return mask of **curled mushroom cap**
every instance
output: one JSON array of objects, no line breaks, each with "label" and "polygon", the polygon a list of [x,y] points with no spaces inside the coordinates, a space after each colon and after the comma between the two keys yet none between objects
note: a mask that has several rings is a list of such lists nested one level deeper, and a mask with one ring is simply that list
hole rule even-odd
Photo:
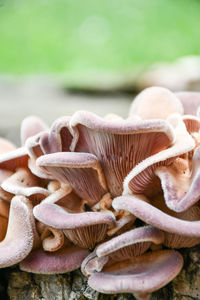
[{"label": "curled mushroom cap", "polygon": [[169,215],[157,208],[146,202],[139,199],[136,194],[131,196],[126,196],[118,197],[114,199],[112,205],[116,211],[121,209],[126,210],[130,212],[134,215],[148,224],[165,231],[170,233],[174,233],[180,235],[188,237],[195,237],[200,238],[200,221],[188,221],[179,219],[175,217]]},{"label": "curled mushroom cap", "polygon": [[144,299],[144,294],[148,300],[147,295],[157,290],[165,285],[173,279],[180,271],[183,265],[183,261],[182,257],[178,252],[171,250],[165,250],[161,251],[150,252],[142,255],[125,261],[119,262],[107,267],[105,266],[101,272],[96,272],[90,275],[88,282],[88,285],[94,289],[100,292],[108,294],[125,293],[133,293],[139,299]]},{"label": "curled mushroom cap", "polygon": [[151,119],[155,118],[160,119],[165,119],[171,114],[177,113],[182,114],[183,114],[183,107],[179,99],[171,92],[168,89],[160,87],[151,87],[142,91],[134,100],[131,107],[130,112],[130,116],[134,116],[136,115],[142,118],[143,119]]},{"label": "curled mushroom cap", "polygon": [[43,149],[46,154],[58,152],[69,151],[72,140],[72,135],[70,131],[70,127],[69,125],[70,121],[70,117],[66,116],[65,116],[58,118],[52,125],[49,132],[44,134],[41,138],[41,142],[42,146]]},{"label": "curled mushroom cap", "polygon": [[97,159],[94,155],[86,153],[79,153],[63,152],[41,156],[37,161],[37,165],[46,169],[50,173],[58,180],[65,183],[69,183],[79,197],[86,199],[89,206],[92,206],[101,199],[106,192],[106,185],[104,176],[100,165]]},{"label": "curled mushroom cap", "polygon": [[150,247],[151,243],[160,244],[164,241],[164,233],[158,229],[150,226],[144,226],[146,227],[141,227],[130,230],[122,234],[115,237],[108,241],[103,243],[96,248],[96,253],[98,257],[105,256],[110,254],[112,258],[120,260],[140,255],[146,251]]},{"label": "curled mushroom cap", "polygon": [[[164,120],[123,120],[119,122],[119,120],[106,120],[101,118],[94,114],[84,111],[80,111],[73,115],[70,122],[73,132],[73,140],[70,149],[76,152],[85,152],[94,154],[99,161],[106,179],[108,189],[113,197],[122,194],[122,184],[125,177],[134,166],[146,158],[166,148],[173,143],[174,137],[174,133],[172,127]],[[138,151],[138,149],[146,149],[146,151]]]},{"label": "curled mushroom cap", "polygon": [[55,252],[45,252],[41,249],[37,249],[31,252],[29,256],[23,260],[20,264],[20,269],[24,271],[29,272],[44,274],[56,274],[70,272],[74,270],[79,268],[83,260],[88,254],[88,250],[77,247],[78,246],[71,245],[61,249]]},{"label": "curled mushroom cap", "polygon": [[25,143],[26,150],[29,155],[30,158],[28,162],[28,166],[32,173],[37,176],[42,178],[51,179],[52,179],[52,176],[46,172],[45,171],[45,170],[36,166],[36,159],[41,156],[45,154],[45,150],[43,147],[42,138],[46,133],[48,136],[48,132],[44,131],[42,131],[35,135],[28,138],[27,139]]},{"label": "curled mushroom cap", "polygon": [[200,105],[200,93],[196,92],[179,92],[175,94],[177,98],[179,98],[182,103],[184,110],[184,114],[198,115],[197,114],[198,108]]},{"label": "curled mushroom cap", "polygon": [[70,239],[73,243],[85,248],[93,248],[96,243],[99,242],[105,238],[108,229],[115,225],[115,218],[111,214],[98,212],[69,213],[61,207],[55,204],[42,203],[34,208],[34,216],[40,221],[45,224],[54,228],[60,229],[64,230],[65,235]]},{"label": "curled mushroom cap", "polygon": [[200,130],[200,119],[198,117],[191,115],[185,115],[182,117],[187,129],[190,134],[199,132]]},{"label": "curled mushroom cap", "polygon": [[0,244],[0,267],[5,267],[13,265],[21,261],[28,255],[31,250],[33,245],[35,228],[34,227],[34,219],[32,213],[32,207],[28,199],[23,196],[15,196],[12,200],[10,210],[8,226],[6,235],[4,239]]},{"label": "curled mushroom cap", "polygon": [[158,168],[155,172],[158,177],[160,178],[166,204],[169,208],[175,211],[179,212],[184,211],[199,201],[200,189],[199,183],[200,177],[200,147],[197,147],[194,153],[192,161],[192,167],[191,172],[188,168],[187,163],[184,159],[179,158],[174,161],[171,166]]},{"label": "curled mushroom cap", "polygon": [[27,167],[29,157],[26,148],[23,147],[1,154],[0,159],[0,168],[12,171],[19,167]]},{"label": "curled mushroom cap", "polygon": [[16,195],[24,195],[24,196],[39,200],[43,199],[47,196],[49,195],[49,191],[46,189],[39,186],[39,182],[37,178],[27,169],[23,168],[19,168],[16,172],[2,183],[1,186],[5,191]]},{"label": "curled mushroom cap", "polygon": [[171,124],[173,124],[175,136],[176,136],[174,144],[167,148],[153,155],[148,157],[132,169],[125,179],[124,182],[124,189],[123,194],[130,194],[134,193],[140,194],[144,193],[150,195],[157,193],[159,190],[159,182],[157,177],[155,173],[155,169],[159,166],[166,166],[170,164],[179,156],[192,150],[195,146],[194,140],[191,136],[187,131],[181,117],[177,115],[173,115],[168,119]]},{"label": "curled mushroom cap", "polygon": [[39,118],[35,116],[29,116],[24,119],[21,125],[21,143],[23,146],[28,138],[33,136],[37,134],[42,131],[44,131],[48,129],[48,126]]}]

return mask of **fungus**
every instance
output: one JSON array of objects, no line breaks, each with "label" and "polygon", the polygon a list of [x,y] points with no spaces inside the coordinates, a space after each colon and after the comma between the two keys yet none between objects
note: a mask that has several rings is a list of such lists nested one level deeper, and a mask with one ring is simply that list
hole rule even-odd
[{"label": "fungus", "polygon": [[[152,292],[164,286],[180,272],[183,264],[182,256],[174,248],[191,247],[200,243],[200,210],[198,202],[200,198],[199,181],[200,140],[199,95],[191,93],[175,94],[164,88],[154,87],[145,90],[137,96],[131,107],[129,119],[125,119],[109,113],[104,119],[85,111],[76,112],[72,117],[62,117],[56,120],[49,129],[43,121],[36,117],[29,117],[24,120],[21,127],[21,135],[22,147],[18,149],[6,140],[0,138],[0,267],[10,266],[19,262],[22,270],[35,273],[52,274],[69,272],[80,267],[84,275],[89,276],[88,285],[98,291],[108,294],[130,292],[139,300],[148,300]],[[190,108],[189,101],[194,98],[194,103]],[[162,250],[162,245],[172,249]]]},{"label": "fungus", "polygon": [[134,293],[134,296],[139,300],[145,300],[149,299],[151,293],[156,290],[164,286],[174,278],[180,271],[183,265],[183,260],[181,255],[177,251],[171,250],[165,250],[161,251],[150,252],[134,258],[116,263],[107,267],[104,267],[101,272],[95,272],[90,275],[88,282],[89,286],[98,291],[102,293],[110,294],[123,293]]},{"label": "fungus", "polygon": [[7,230],[5,238],[1,241],[0,246],[0,267],[7,267],[17,263],[24,259],[28,255],[32,248],[34,240],[34,231],[35,233],[34,224],[34,219],[32,213],[32,207],[30,201],[26,197],[22,196],[14,196],[11,203]]},{"label": "fungus", "polygon": [[[106,120],[99,117],[94,114],[85,111],[81,111],[76,113],[72,116],[70,124],[73,131],[73,138],[70,151],[92,153],[97,157],[102,168],[106,181],[108,189],[113,197],[118,196],[122,193],[122,185],[124,179],[134,166],[153,154],[157,153],[166,148],[173,143],[174,138],[174,134],[171,126],[164,120],[124,120],[120,121],[115,119],[111,120]],[[139,149],[146,149],[146,151],[139,151]]]},{"label": "fungus", "polygon": [[[186,247],[190,247],[196,245],[200,243],[200,212],[199,208],[195,208],[185,212],[182,215],[174,214],[173,211],[171,216],[170,211],[163,207],[162,203],[159,198],[159,208],[139,199],[136,194],[131,196],[122,196],[114,199],[112,205],[117,210],[123,209],[128,211],[132,213],[132,214],[146,223],[151,225],[164,231],[168,233],[165,238],[172,240],[172,238],[176,239],[176,244],[173,245],[174,248]],[[169,246],[173,242],[167,242],[165,244]]]},{"label": "fungus", "polygon": [[105,238],[108,228],[113,227],[115,223],[115,218],[111,214],[99,212],[70,213],[61,207],[55,204],[42,203],[39,205],[34,207],[34,216],[40,221],[45,224],[54,228],[63,230],[68,239],[78,246],[85,248],[93,248],[97,242],[101,241]]}]

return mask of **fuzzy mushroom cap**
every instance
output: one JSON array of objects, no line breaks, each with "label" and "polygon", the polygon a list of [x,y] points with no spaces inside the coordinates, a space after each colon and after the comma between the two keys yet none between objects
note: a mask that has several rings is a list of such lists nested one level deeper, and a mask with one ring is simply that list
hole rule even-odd
[{"label": "fuzzy mushroom cap", "polygon": [[153,292],[157,290],[165,285],[173,279],[180,271],[183,265],[183,261],[182,257],[178,252],[171,250],[160,251],[150,252],[134,258],[124,261],[116,263],[108,267],[105,266],[101,272],[96,272],[91,275],[88,281],[89,286],[98,291],[102,293],[110,294],[123,293],[133,293],[137,295],[144,294],[148,294]]},{"label": "fuzzy mushroom cap", "polygon": [[192,161],[192,167],[190,171],[187,160],[179,158],[176,159],[170,166],[166,167],[161,167],[155,170],[156,175],[160,178],[166,204],[169,208],[177,212],[181,212],[186,210],[199,201],[200,189],[199,183],[200,177],[200,147],[197,147],[194,153]]},{"label": "fuzzy mushroom cap", "polygon": [[96,255],[99,257],[109,255],[113,258],[117,258],[115,259],[120,260],[127,258],[140,255],[146,251],[150,247],[151,243],[160,244],[164,241],[164,233],[158,229],[150,226],[144,226],[146,227],[141,227],[130,230],[122,234],[115,237],[108,241],[103,243],[96,248]]},{"label": "fuzzy mushroom cap", "polygon": [[41,138],[41,145],[44,152],[44,153],[48,154],[58,152],[66,152],[70,151],[70,147],[72,140],[72,135],[70,131],[70,117],[66,116],[57,119],[52,125],[48,133],[44,133]]},{"label": "fuzzy mushroom cap", "polygon": [[27,167],[29,157],[26,148],[22,147],[8,152],[6,153],[1,154],[0,159],[0,168],[12,171],[15,171],[16,168],[21,167]]},{"label": "fuzzy mushroom cap", "polygon": [[114,199],[112,205],[115,210],[126,210],[130,212],[137,217],[142,220],[146,223],[167,232],[176,234],[188,237],[193,237],[200,238],[200,221],[188,221],[179,219],[175,217],[169,215],[159,209],[144,201],[138,198],[136,194],[131,196],[126,196],[118,197]]},{"label": "fuzzy mushroom cap", "polygon": [[49,195],[49,191],[46,189],[39,186],[39,182],[38,178],[33,175],[28,169],[22,168],[18,168],[15,173],[5,180],[2,182],[1,186],[5,191],[11,193],[15,195],[23,195],[27,197],[31,197],[32,200],[39,200],[43,199]]},{"label": "fuzzy mushroom cap", "polygon": [[176,113],[183,114],[183,107],[179,99],[171,92],[168,89],[160,87],[150,87],[141,92],[134,100],[131,107],[130,112],[130,117],[133,116],[137,115],[138,116],[142,118],[140,119],[155,119],[153,118],[162,119],[167,119],[169,115]]},{"label": "fuzzy mushroom cap", "polygon": [[12,200],[10,208],[9,221],[6,235],[4,239],[0,244],[0,267],[7,267],[16,264],[22,260],[28,255],[31,250],[33,246],[34,236],[35,230],[34,219],[32,213],[32,208],[31,204],[29,200],[23,196],[15,196]]},{"label": "fuzzy mushroom cap", "polygon": [[[119,122],[119,120],[106,120],[101,118],[94,114],[84,111],[80,111],[73,115],[70,122],[73,132],[73,138],[70,151],[91,153],[95,155],[100,163],[105,176],[108,189],[113,197],[122,194],[122,188],[123,180],[133,167],[146,158],[170,146],[174,140],[174,133],[172,128],[169,123],[164,120],[123,120]],[[138,151],[138,149],[146,149],[146,151]]]},{"label": "fuzzy mushroom cap", "polygon": [[65,235],[74,243],[84,248],[93,248],[97,242],[99,242],[104,239],[109,228],[112,228],[115,224],[115,220],[114,215],[106,213],[98,212],[69,213],[61,207],[55,204],[42,203],[34,208],[34,216],[40,221],[45,224],[54,228],[60,229],[64,230]]},{"label": "fuzzy mushroom cap", "polygon": [[106,192],[106,185],[104,176],[100,165],[97,158],[93,154],[83,153],[61,152],[41,156],[37,161],[37,166],[44,168],[50,173],[58,180],[65,183],[69,183],[79,197],[86,199],[89,206],[93,206],[96,202],[100,201],[103,196]]},{"label": "fuzzy mushroom cap", "polygon": [[155,173],[155,169],[161,166],[167,166],[173,162],[177,157],[190,151],[194,149],[195,145],[194,139],[191,136],[187,131],[184,123],[181,117],[177,115],[173,115],[167,120],[172,124],[174,128],[175,140],[173,144],[167,148],[153,155],[148,157],[140,163],[133,168],[127,176],[124,181],[124,189],[123,194],[140,194],[153,195],[159,191],[160,191],[160,183]]},{"label": "fuzzy mushroom cap", "polygon": [[46,252],[41,249],[37,249],[31,252],[20,264],[20,269],[27,272],[31,272],[41,274],[57,274],[69,272],[79,268],[81,264],[84,259],[88,254],[88,250],[79,248],[79,247],[72,245],[61,249],[55,252]]}]

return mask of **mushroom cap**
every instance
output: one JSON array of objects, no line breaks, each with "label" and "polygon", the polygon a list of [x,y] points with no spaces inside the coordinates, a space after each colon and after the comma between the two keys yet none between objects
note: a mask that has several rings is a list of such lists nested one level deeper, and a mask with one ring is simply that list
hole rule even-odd
[{"label": "mushroom cap", "polygon": [[72,245],[61,249],[55,252],[46,252],[41,249],[36,249],[29,254],[20,264],[20,269],[24,271],[29,272],[41,274],[56,274],[70,272],[74,270],[79,268],[83,260],[88,254],[88,250],[79,248],[79,247]]},{"label": "mushroom cap", "polygon": [[97,245],[96,252],[97,256],[100,257],[105,256],[111,254],[113,259],[113,257],[115,252],[121,250],[120,254],[119,252],[119,257],[124,258],[128,255],[129,256],[135,256],[140,255],[146,251],[150,246],[152,242],[156,244],[161,244],[164,240],[164,233],[158,229],[150,226],[145,226],[143,227],[135,228],[115,237],[110,240],[103,243],[98,246]]},{"label": "mushroom cap", "polygon": [[60,152],[41,156],[37,161],[37,166],[41,167],[47,170],[47,172],[52,174],[54,178],[60,181],[65,183],[69,183],[74,190],[78,196],[86,200],[88,205],[92,206],[98,202],[103,196],[106,192],[106,184],[104,176],[100,165],[97,158],[93,154],[83,153]]},{"label": "mushroom cap", "polygon": [[0,266],[1,268],[10,266],[16,264],[22,260],[28,255],[31,250],[33,246],[35,228],[33,215],[32,214],[32,208],[31,204],[29,200],[23,196],[14,196],[11,202],[9,218],[8,226],[6,235],[4,239],[0,244]]},{"label": "mushroom cap", "polygon": [[180,101],[176,96],[175,94],[171,92],[167,89],[162,87],[149,87],[151,88],[147,88],[140,93],[136,97],[133,102],[130,111],[130,116],[134,116],[136,115],[140,117],[142,119],[155,119],[153,118],[162,119],[167,119],[170,114],[179,113],[179,114],[183,114],[183,107]]},{"label": "mushroom cap", "polygon": [[42,222],[43,223],[54,228],[61,229],[73,229],[98,224],[106,224],[110,227],[114,226],[115,224],[115,220],[114,215],[108,214],[109,213],[97,212],[93,212],[73,213],[69,213],[61,207],[55,204],[49,203],[43,203],[42,201],[42,203],[34,207],[33,211],[35,218]]},{"label": "mushroom cap", "polygon": [[184,211],[199,201],[200,189],[199,183],[200,177],[200,147],[197,147],[194,153],[192,163],[192,167],[191,172],[186,165],[185,167],[185,160],[180,158],[179,158],[172,163],[171,166],[165,167],[160,167],[156,169],[155,174],[160,178],[166,204],[170,209],[179,212]]},{"label": "mushroom cap", "polygon": [[118,197],[113,200],[112,205],[116,211],[121,209],[126,210],[130,212],[138,218],[142,220],[146,223],[167,232],[189,237],[200,237],[200,221],[191,221],[181,220],[175,217],[169,215],[160,210],[148,203],[139,199],[136,194],[131,196],[126,196]]},{"label": "mushroom cap", "polygon": [[23,195],[27,197],[31,197],[35,199],[43,199],[47,196],[49,195],[49,191],[46,189],[39,186],[38,187],[39,183],[38,178],[36,178],[28,169],[22,168],[20,168],[16,170],[16,172],[5,180],[2,182],[1,186],[5,191],[16,195]]},{"label": "mushroom cap", "polygon": [[73,213],[69,213],[61,207],[55,204],[42,203],[34,208],[34,213],[35,217],[40,221],[45,224],[54,228],[62,229],[69,240],[70,240],[75,244],[81,247],[86,248],[94,248],[95,244],[103,240],[105,237],[109,228],[115,225],[115,218],[111,214],[100,212],[93,212]]},{"label": "mushroom cap", "polygon": [[156,290],[162,287],[172,280],[180,271],[183,265],[183,259],[181,255],[177,252],[172,250],[164,250],[160,251],[150,252],[123,262],[119,262],[115,264],[108,267],[105,266],[101,272],[96,272],[91,275],[88,281],[88,285],[97,291],[107,294],[125,293],[144,294],[151,293]]},{"label": "mushroom cap", "polygon": [[189,133],[188,133],[184,124],[181,117],[177,115],[172,116],[168,119],[172,125],[173,124],[174,128],[175,138],[174,144],[167,148],[153,155],[148,157],[134,167],[126,177],[124,181],[124,188],[123,195],[130,194],[141,194],[145,193],[151,195],[159,191],[159,182],[155,173],[155,169],[159,166],[164,166],[169,165],[173,161],[179,156],[190,151],[195,148],[195,143],[193,139]]},{"label": "mushroom cap", "polygon": [[[73,132],[73,139],[70,147],[71,151],[91,153],[95,155],[99,161],[106,179],[107,186],[112,196],[116,196],[122,194],[122,186],[124,179],[133,167],[146,158],[170,146],[174,140],[174,134],[172,126],[164,120],[120,120],[106,120],[101,118],[94,114],[83,111],[79,111],[73,115],[70,122]],[[138,149],[146,149],[146,151],[138,151]]]},{"label": "mushroom cap", "polygon": [[28,138],[37,134],[40,132],[48,129],[48,127],[41,119],[36,116],[28,116],[22,121],[21,128],[21,144],[24,145],[27,139]]},{"label": "mushroom cap", "polygon": [[45,154],[65,151],[69,151],[72,140],[72,135],[70,131],[70,124],[69,126],[70,121],[70,117],[66,116],[63,116],[54,121],[48,133],[43,134],[42,138],[41,139],[41,144]]},{"label": "mushroom cap", "polygon": [[21,147],[9,152],[1,154],[0,159],[0,168],[12,171],[19,167],[27,167],[29,157],[27,151],[25,147]]}]

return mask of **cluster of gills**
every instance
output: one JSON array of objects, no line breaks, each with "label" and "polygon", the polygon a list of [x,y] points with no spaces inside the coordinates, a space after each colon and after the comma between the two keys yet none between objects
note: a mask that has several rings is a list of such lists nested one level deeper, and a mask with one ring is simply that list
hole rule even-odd
[{"label": "cluster of gills", "polygon": [[191,247],[200,243],[200,209],[199,205],[200,193],[200,121],[198,107],[200,103],[200,94],[187,92],[174,94],[165,88],[153,87],[145,90],[138,95],[131,106],[129,117],[125,119],[109,113],[104,119],[88,111],[78,111],[71,117],[61,117],[54,122],[50,129],[37,117],[28,117],[21,124],[21,148],[16,149],[14,145],[5,139],[0,139],[0,267],[7,267],[19,263],[20,269],[29,272],[47,274],[66,273],[81,267],[82,273],[88,277],[88,285],[97,291],[107,294],[132,293],[139,300],[150,299],[151,293],[167,284],[179,273],[183,265],[183,259],[177,249],[184,247]]}]

